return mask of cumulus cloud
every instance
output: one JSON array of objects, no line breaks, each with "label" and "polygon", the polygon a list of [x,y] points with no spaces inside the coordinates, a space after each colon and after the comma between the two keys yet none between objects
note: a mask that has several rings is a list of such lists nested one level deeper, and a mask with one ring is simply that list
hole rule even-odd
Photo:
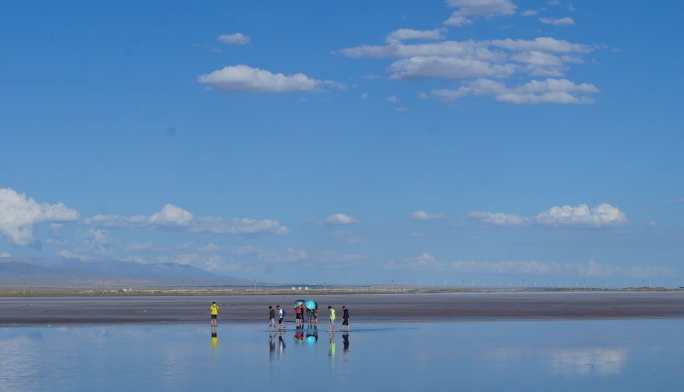
[{"label": "cumulus cloud", "polygon": [[444,39],[443,33],[447,30],[442,28],[443,29],[425,30],[399,29],[388,34],[386,38],[386,42],[391,43],[400,43],[407,40],[439,40]]},{"label": "cumulus cloud", "polygon": [[6,252],[2,252],[1,254],[0,252],[0,258],[8,258],[13,256],[11,254]]},{"label": "cumulus cloud", "polygon": [[509,226],[526,225],[530,222],[529,218],[524,217],[515,214],[493,213],[482,211],[474,211],[469,213],[469,217],[477,220],[485,224],[503,226]]},{"label": "cumulus cloud", "polygon": [[338,225],[342,225],[355,224],[360,222],[356,219],[341,213],[337,213],[327,217],[321,221],[322,224],[332,226]]},{"label": "cumulus cloud", "polygon": [[593,103],[593,100],[583,94],[597,93],[601,90],[592,84],[577,84],[565,79],[548,79],[541,81],[534,80],[517,87],[509,88],[500,82],[484,79],[479,79],[462,86],[455,90],[433,90],[431,94],[447,101],[451,101],[469,96],[494,96],[497,101],[514,104],[584,104]]},{"label": "cumulus cloud", "polygon": [[474,18],[481,17],[489,18],[497,16],[507,16],[515,14],[517,6],[513,4],[511,0],[448,0],[447,2],[450,7],[457,8],[450,17],[444,24],[452,26],[460,27],[474,23]]},{"label": "cumulus cloud", "polygon": [[[515,75],[526,74],[533,76],[558,77],[565,75],[570,69],[570,65],[584,62],[583,56],[597,49],[596,46],[580,44],[548,37],[538,37],[531,40],[516,39],[453,41],[446,41],[431,43],[403,44],[400,40],[383,46],[364,45],[340,50],[335,53],[354,58],[387,58],[398,59],[389,65],[390,79],[397,80],[426,78],[453,79],[468,81],[484,78],[493,79],[506,79]],[[563,94],[555,94],[563,97],[556,97],[555,101],[568,101],[567,96]],[[552,96],[542,97],[541,101],[552,101]],[[588,103],[587,99],[574,102]]]},{"label": "cumulus cloud", "polygon": [[50,204],[37,202],[32,198],[27,198],[26,194],[21,194],[9,188],[0,188],[0,236],[5,237],[13,244],[25,246],[35,243],[35,239],[33,236],[33,229],[36,224],[48,222],[72,222],[79,220],[79,214],[76,210],[69,208],[62,203]]},{"label": "cumulus cloud", "polygon": [[595,46],[573,43],[564,40],[560,40],[550,37],[538,37],[533,40],[513,39],[508,38],[506,39],[488,41],[491,45],[513,51],[539,51],[561,53],[589,53],[595,50]]},{"label": "cumulus cloud", "polygon": [[539,18],[540,23],[556,26],[567,26],[572,25],[575,23],[573,19],[569,17],[559,18],[551,18],[541,17],[543,18]]},{"label": "cumulus cloud", "polygon": [[387,102],[393,103],[397,103],[401,100],[395,95],[394,95],[387,98],[386,99]]},{"label": "cumulus cloud", "polygon": [[553,207],[532,217],[524,217],[519,215],[499,213],[493,213],[482,211],[476,211],[469,213],[469,217],[485,224],[504,226],[517,226],[535,224],[556,227],[615,227],[627,225],[629,222],[625,214],[616,207],[609,204],[603,203],[591,208],[587,204],[582,204],[577,207],[568,205],[557,207]]},{"label": "cumulus cloud", "polygon": [[237,65],[235,66],[227,66],[222,69],[198,76],[198,82],[207,85],[209,89],[214,89],[224,91],[230,93],[286,93],[309,92],[320,92],[323,85],[337,85],[333,82],[313,79],[302,73],[290,75],[286,75],[282,73],[273,73],[269,71],[251,67],[246,65]]},{"label": "cumulus cloud", "polygon": [[521,12],[521,15],[525,17],[532,16],[534,16],[538,14],[538,11],[534,10],[526,10]]},{"label": "cumulus cloud", "polygon": [[585,203],[575,207],[568,205],[557,207],[553,207],[537,215],[535,220],[540,224],[555,226],[576,226],[599,227],[608,227],[623,226],[629,223],[624,213],[618,208],[605,203],[591,208]]},{"label": "cumulus cloud", "polygon": [[410,213],[409,216],[411,219],[418,220],[429,220],[440,219],[444,218],[444,215],[440,214],[430,214],[422,210],[417,210],[417,211]]},{"label": "cumulus cloud", "polygon": [[261,220],[242,218],[235,218],[228,220],[218,217],[207,216],[203,217],[196,217],[188,211],[170,204],[166,204],[161,211],[150,216],[141,215],[133,216],[109,215],[96,215],[85,220],[86,224],[97,227],[107,228],[155,230],[177,231],[193,233],[238,234],[259,234],[263,233],[282,234],[289,234],[289,229],[281,224],[276,220],[265,219]]},{"label": "cumulus cloud", "polygon": [[218,38],[219,41],[225,44],[234,45],[244,45],[250,43],[251,40],[250,37],[241,33],[233,33],[235,34],[220,35]]},{"label": "cumulus cloud", "polygon": [[516,72],[517,68],[515,64],[494,64],[490,62],[475,59],[467,58],[432,56],[417,56],[397,61],[390,65],[390,68],[393,72],[389,79],[407,79],[430,78],[461,79],[467,79],[483,77],[507,78]]},{"label": "cumulus cloud", "polygon": [[590,278],[605,277],[648,278],[676,276],[678,272],[671,268],[665,267],[625,266],[607,263],[598,263],[592,260],[586,262],[568,263],[532,261],[504,261],[498,262],[469,260],[439,261],[433,256],[428,253],[423,253],[416,257],[399,260],[388,260],[382,268],[392,270],[405,270],[447,272],[497,274],[573,276]]}]

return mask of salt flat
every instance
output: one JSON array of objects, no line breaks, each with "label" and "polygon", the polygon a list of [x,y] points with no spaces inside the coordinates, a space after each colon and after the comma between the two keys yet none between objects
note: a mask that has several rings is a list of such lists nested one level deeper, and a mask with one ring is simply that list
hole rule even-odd
[{"label": "salt flat", "polygon": [[[378,294],[336,295],[269,295],[212,296],[48,297],[0,297],[0,324],[67,324],[100,323],[138,323],[161,322],[192,323],[208,322],[208,306],[215,300],[220,306],[219,323],[249,323],[266,321],[268,305],[281,305],[290,310],[294,301],[301,298],[319,302],[321,320],[326,320],[327,306],[331,305],[340,312],[342,304],[350,309],[352,321],[435,321],[545,319],[615,319],[638,318],[684,318],[684,292],[572,292],[556,293],[523,293]],[[288,320],[294,320],[294,311],[289,311]]]}]

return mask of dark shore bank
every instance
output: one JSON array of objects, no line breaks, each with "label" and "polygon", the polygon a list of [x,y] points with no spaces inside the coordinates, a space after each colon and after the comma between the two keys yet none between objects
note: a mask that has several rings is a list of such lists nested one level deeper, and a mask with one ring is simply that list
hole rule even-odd
[{"label": "dark shore bank", "polygon": [[193,296],[68,297],[0,297],[0,325],[44,324],[139,323],[163,322],[186,323],[208,323],[208,306],[215,300],[220,306],[219,320],[222,324],[254,322],[266,322],[268,305],[280,304],[289,310],[287,320],[292,321],[294,317],[291,304],[299,298],[313,299],[319,303],[321,321],[326,321],[328,304],[339,310],[343,304],[350,308],[353,322],[364,322],[502,320],[517,320],[665,318],[684,318],[684,292],[571,292],[549,293],[529,292],[525,293],[378,294],[338,295],[313,295],[309,294],[285,295]]}]

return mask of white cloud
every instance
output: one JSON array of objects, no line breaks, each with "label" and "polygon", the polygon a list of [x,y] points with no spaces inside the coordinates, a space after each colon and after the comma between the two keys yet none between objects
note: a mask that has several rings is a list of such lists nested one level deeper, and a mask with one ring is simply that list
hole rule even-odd
[{"label": "white cloud", "polygon": [[85,224],[103,228],[136,229],[178,231],[193,233],[238,234],[257,234],[261,233],[284,234],[290,233],[286,226],[281,225],[278,221],[269,219],[259,220],[243,218],[234,218],[228,221],[222,218],[209,216],[203,217],[195,217],[188,211],[170,204],[166,204],[161,211],[150,216],[141,215],[128,217],[119,215],[96,215],[85,220]]},{"label": "white cloud", "polygon": [[329,81],[323,81],[310,78],[306,75],[301,73],[290,75],[286,75],[282,73],[273,73],[269,71],[251,67],[244,65],[237,65],[235,66],[227,66],[222,69],[206,74],[200,75],[197,79],[199,83],[208,85],[208,89],[215,89],[231,93],[285,93],[308,92],[320,92],[323,85],[337,85],[333,82]]},{"label": "white cloud", "polygon": [[387,102],[393,103],[397,103],[401,100],[395,95],[394,95],[387,98],[386,99]]},{"label": "white cloud", "polygon": [[0,258],[8,258],[13,256],[9,253],[5,252],[1,253],[0,254]]},{"label": "white cloud", "polygon": [[474,17],[484,17],[489,18],[497,16],[506,16],[515,14],[517,6],[513,4],[511,0],[448,0],[447,2],[450,7],[457,8],[457,10],[453,12],[451,16],[444,24],[459,27],[472,24]]},{"label": "white cloud", "polygon": [[361,94],[359,98],[362,100],[367,100],[368,98],[368,94],[366,93],[362,93],[364,94]]},{"label": "white cloud", "polygon": [[360,222],[356,219],[341,213],[337,213],[329,216],[322,220],[321,223],[325,225],[333,226],[338,225],[342,225],[355,224]]},{"label": "white cloud", "polygon": [[654,228],[659,226],[659,223],[656,221],[650,220],[652,221],[648,221],[648,226]]},{"label": "white cloud", "polygon": [[498,79],[509,78],[518,74],[529,74],[533,76],[559,77],[568,72],[570,64],[584,63],[582,56],[595,50],[596,46],[578,44],[549,37],[539,37],[532,40],[509,39],[481,41],[446,41],[434,43],[409,44],[395,43],[383,46],[375,46],[367,45],[339,50],[335,53],[354,58],[399,58],[388,67],[391,73],[389,78],[394,80],[428,78],[472,80],[480,78],[491,78]]},{"label": "white cloud", "polygon": [[425,100],[429,99],[429,96],[424,92],[419,92],[416,96],[417,99]]},{"label": "white cloud", "polygon": [[235,34],[220,35],[218,38],[219,41],[225,44],[234,45],[244,45],[250,43],[251,40],[250,37],[241,33],[233,33]]},{"label": "white cloud", "polygon": [[559,0],[548,0],[547,3],[547,4],[555,6],[559,6],[561,4]]},{"label": "white cloud", "polygon": [[362,242],[362,238],[355,233],[351,231],[345,231],[341,230],[339,231],[329,232],[324,235],[335,238],[349,243],[354,244]]},{"label": "white cloud", "polygon": [[543,18],[539,18],[540,23],[556,26],[565,26],[572,25],[575,23],[573,19],[569,17],[559,18],[551,18],[541,17]]},{"label": "white cloud", "polygon": [[493,213],[482,211],[474,211],[467,214],[472,218],[477,220],[485,224],[503,226],[526,225],[529,223],[529,219],[515,214]]},{"label": "white cloud", "polygon": [[417,210],[417,211],[410,213],[409,216],[411,219],[418,220],[431,220],[440,219],[444,218],[444,215],[440,214],[430,214],[422,210]]},{"label": "white cloud", "polygon": [[76,259],[84,261],[89,260],[90,258],[84,255],[69,250],[63,249],[59,249],[56,253],[56,255],[63,258],[72,259]]},{"label": "white cloud", "polygon": [[500,57],[486,48],[488,41],[445,41],[440,43],[404,44],[399,44],[380,46],[367,45],[339,50],[335,52],[351,58],[360,58],[364,57],[373,58],[405,58],[419,56],[434,56],[468,58],[493,61]]},{"label": "white cloud", "polygon": [[513,51],[540,51],[562,53],[588,53],[593,51],[596,49],[589,45],[572,43],[564,40],[560,40],[550,37],[538,37],[533,40],[511,39],[496,40],[488,41],[491,45]]},{"label": "white cloud", "polygon": [[483,223],[492,225],[515,226],[534,224],[556,227],[615,227],[627,225],[629,222],[624,213],[616,207],[604,203],[591,208],[584,204],[574,207],[569,205],[558,207],[553,207],[532,217],[525,217],[513,214],[493,213],[482,211],[472,211],[469,216]]},{"label": "white cloud", "polygon": [[542,104],[546,103],[559,104],[584,104],[593,103],[592,99],[582,94],[598,93],[600,91],[592,84],[576,84],[565,79],[548,79],[541,81],[534,80],[518,87],[508,88],[502,83],[484,79],[478,79],[455,90],[432,90],[432,95],[450,101],[469,96],[494,96],[497,101],[514,104]]},{"label": "white cloud", "polygon": [[604,277],[648,278],[676,276],[678,272],[671,268],[665,267],[623,266],[606,263],[598,263],[592,260],[586,262],[568,263],[532,261],[507,261],[497,262],[468,260],[440,261],[428,253],[423,253],[417,257],[403,259],[398,261],[390,260],[385,263],[383,268],[393,270],[412,270],[423,271],[471,273],[528,275],[537,276],[551,275],[556,276],[571,276],[591,278]]},{"label": "white cloud", "polygon": [[428,56],[417,56],[397,61],[390,65],[390,69],[394,72],[389,78],[396,79],[438,78],[453,79],[468,79],[482,77],[488,77],[503,78],[508,77],[515,73],[517,69],[516,65],[512,64],[495,64],[490,62],[475,59],[452,57]]},{"label": "white cloud", "polygon": [[629,223],[624,213],[617,208],[605,203],[589,208],[585,203],[575,207],[569,205],[558,207],[553,207],[548,210],[537,215],[535,220],[540,224],[555,226],[575,226],[598,227],[608,227],[623,226]]},{"label": "white cloud", "polygon": [[534,16],[538,14],[538,11],[534,10],[526,10],[521,12],[521,15],[525,17],[532,16]]},{"label": "white cloud", "polygon": [[0,236],[4,236],[12,243],[18,245],[29,245],[35,242],[33,235],[33,228],[36,224],[48,222],[72,222],[79,219],[79,214],[76,210],[72,209],[61,203],[54,204],[38,203],[32,198],[27,198],[25,194],[20,194],[9,188],[0,188]]},{"label": "white cloud", "polygon": [[406,107],[397,107],[392,109],[396,112],[403,112],[401,113],[409,111],[410,109]]},{"label": "white cloud", "polygon": [[445,38],[442,33],[446,31],[446,29],[440,28],[442,29],[425,30],[399,29],[388,34],[385,41],[391,44],[396,43],[400,43],[406,40],[440,40]]},{"label": "white cloud", "polygon": [[85,240],[85,245],[90,249],[100,253],[104,253],[109,250],[110,242],[109,234],[107,230],[97,228],[93,228],[84,232],[83,236]]},{"label": "white cloud", "polygon": [[577,10],[576,9],[573,4],[569,3],[568,4],[568,9],[573,12]]}]

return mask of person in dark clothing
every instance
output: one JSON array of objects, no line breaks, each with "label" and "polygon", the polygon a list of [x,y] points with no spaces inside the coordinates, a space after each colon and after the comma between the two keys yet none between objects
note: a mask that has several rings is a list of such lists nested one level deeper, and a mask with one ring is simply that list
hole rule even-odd
[{"label": "person in dark clothing", "polygon": [[347,327],[347,332],[348,334],[350,330],[349,323],[349,310],[344,306],[342,306],[343,314],[342,319],[343,319],[342,323],[341,332],[343,331],[345,326]]},{"label": "person in dark clothing", "polygon": [[272,306],[269,306],[269,327],[268,329],[270,335],[271,331],[271,327],[275,328],[273,329],[276,330],[277,330],[275,319],[276,318],[275,311]]}]

